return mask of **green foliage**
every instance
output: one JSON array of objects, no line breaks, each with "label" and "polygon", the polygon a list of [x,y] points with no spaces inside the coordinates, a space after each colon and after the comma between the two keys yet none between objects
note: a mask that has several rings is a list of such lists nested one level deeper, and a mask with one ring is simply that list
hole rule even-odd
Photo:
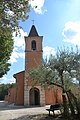
[{"label": "green foliage", "polygon": [[24,0],[0,0],[0,27],[1,29],[6,27],[10,27],[12,30],[13,28],[16,29],[14,28],[19,26],[18,25],[19,20],[23,20],[23,21],[27,19],[28,17],[28,12],[30,11],[28,1]]},{"label": "green foliage", "polygon": [[53,57],[49,60],[50,67],[53,69],[56,69],[61,77],[61,74],[63,74],[63,72],[68,72],[72,78],[72,74],[71,74],[73,70],[77,70],[76,71],[80,68],[80,52],[79,54],[77,47],[75,52],[74,50],[73,52],[73,49],[69,50],[69,48],[67,49],[58,50],[58,52],[57,52],[55,57],[51,56]]},{"label": "green foliage", "polygon": [[12,37],[13,30],[14,31],[18,29],[19,32],[19,20],[23,20],[23,21],[27,19],[28,17],[28,13],[30,10],[30,8],[27,0],[0,0],[0,77],[1,77],[9,71],[10,63],[9,65],[8,61],[10,58],[13,48],[13,43],[14,45]]},{"label": "green foliage", "polygon": [[74,51],[71,47],[71,51],[69,48],[65,49],[65,48],[61,50],[59,48],[58,51],[56,54],[56,56],[51,56],[49,62],[48,61],[48,65],[52,70],[56,70],[56,73],[57,71],[59,76],[57,77],[61,79],[58,79],[62,82],[61,83],[64,87],[68,86],[68,88],[71,84],[72,86],[72,78],[78,78],[76,77],[80,75],[80,54],[78,49],[77,46],[75,50]]},{"label": "green foliage", "polygon": [[[8,62],[9,58],[10,60],[11,53],[13,49],[13,43],[12,34],[10,31],[9,33],[9,29],[4,29],[4,32],[1,34],[0,32],[0,76],[1,78],[4,74],[8,73],[6,72],[10,70],[9,69],[10,64]],[[4,34],[5,31],[6,34]],[[7,30],[8,30],[8,31],[7,31]]]},{"label": "green foliage", "polygon": [[45,84],[48,85],[52,82],[55,76],[55,71],[53,71],[46,66],[42,65],[43,66],[40,66],[36,69],[31,69],[29,73],[30,73],[31,78],[35,80],[38,80],[40,84],[44,86]]}]

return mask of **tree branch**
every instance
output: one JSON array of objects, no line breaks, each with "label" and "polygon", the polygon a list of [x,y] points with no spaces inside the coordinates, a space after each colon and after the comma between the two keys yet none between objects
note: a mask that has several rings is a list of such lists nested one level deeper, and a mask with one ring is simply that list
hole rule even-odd
[{"label": "tree branch", "polygon": [[59,87],[63,89],[63,88],[60,84],[54,83],[50,83],[50,85],[54,85]]}]

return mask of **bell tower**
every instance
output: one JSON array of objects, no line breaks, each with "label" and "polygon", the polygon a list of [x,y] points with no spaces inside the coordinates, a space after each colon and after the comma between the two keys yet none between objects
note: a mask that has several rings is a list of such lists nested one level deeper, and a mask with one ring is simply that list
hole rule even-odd
[{"label": "bell tower", "polygon": [[[42,99],[44,99],[44,88],[43,91],[41,86],[38,86],[40,85],[34,87],[34,88],[32,87],[28,72],[29,70],[33,68],[37,68],[42,62],[42,52],[43,54],[42,48],[42,44],[43,36],[39,36],[39,35],[36,29],[35,25],[32,25],[31,29],[28,36],[26,37],[25,38],[25,72],[24,87],[24,104],[25,106],[34,105],[40,103],[40,105],[46,104],[42,102],[46,101]],[[38,95],[38,98],[35,97],[37,97]],[[37,92],[37,96],[36,95]],[[39,101],[36,101],[37,100]]]},{"label": "bell tower", "polygon": [[39,66],[42,62],[42,42],[43,36],[39,36],[37,31],[34,25],[33,24],[29,33],[28,37],[25,37],[25,66],[27,71],[32,68],[35,68]]}]

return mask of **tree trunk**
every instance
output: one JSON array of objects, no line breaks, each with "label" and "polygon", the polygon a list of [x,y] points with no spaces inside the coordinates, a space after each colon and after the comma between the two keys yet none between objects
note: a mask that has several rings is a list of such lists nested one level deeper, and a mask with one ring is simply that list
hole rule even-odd
[{"label": "tree trunk", "polygon": [[68,108],[66,96],[64,83],[63,77],[63,73],[61,76],[62,89],[62,97],[63,101],[64,113],[64,117],[68,118],[69,120],[69,109]]},{"label": "tree trunk", "polygon": [[68,99],[71,112],[71,115],[74,116],[75,114],[74,105],[73,107],[71,95],[70,96],[69,92],[66,92]]},{"label": "tree trunk", "polygon": [[76,107],[77,113],[80,119],[80,109],[77,102],[77,99],[71,91],[69,91],[69,92],[73,99]]}]

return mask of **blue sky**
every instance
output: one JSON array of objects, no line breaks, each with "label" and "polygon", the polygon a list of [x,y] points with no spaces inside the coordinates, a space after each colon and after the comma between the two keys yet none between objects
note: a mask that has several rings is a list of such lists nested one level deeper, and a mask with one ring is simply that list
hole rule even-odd
[{"label": "blue sky", "polygon": [[[20,20],[20,26],[24,29],[20,29],[21,34],[21,38],[20,36],[15,37],[15,33],[13,33],[14,43],[14,49],[12,53],[12,55],[9,61],[11,64],[10,71],[6,74],[8,75],[4,75],[3,78],[0,78],[0,83],[10,83],[15,82],[15,78],[14,80],[13,75],[14,74],[23,70],[24,70],[25,66],[24,49],[24,36],[27,36],[33,23],[32,20],[34,20],[34,25],[35,25],[37,30],[39,34],[39,35],[43,36],[43,55],[48,57],[51,52],[54,55],[57,50],[58,47],[68,46],[69,47],[77,45],[80,47],[80,0],[33,0],[35,1],[30,0],[31,10],[29,14],[29,19],[24,22],[21,22]],[[34,7],[37,6],[37,8]]]}]

